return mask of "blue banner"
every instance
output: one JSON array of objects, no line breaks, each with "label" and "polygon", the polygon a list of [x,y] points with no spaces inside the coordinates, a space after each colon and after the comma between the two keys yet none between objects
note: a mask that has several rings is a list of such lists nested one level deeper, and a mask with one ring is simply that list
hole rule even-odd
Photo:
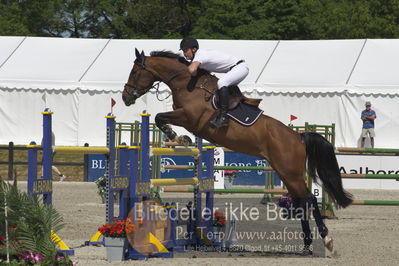
[{"label": "blue banner", "polygon": [[[225,166],[263,166],[267,165],[266,160],[256,157],[234,152],[225,152]],[[265,186],[265,171],[261,171],[239,170],[235,179],[234,180],[233,185],[258,185]],[[88,181],[94,181],[105,173],[106,157],[103,155],[93,154],[89,155],[88,164]],[[192,156],[161,156],[161,164],[166,165],[194,165],[194,160]],[[161,171],[161,178],[185,178],[194,176],[194,170],[168,170],[170,169]],[[275,185],[279,185],[280,181],[277,175],[275,175]]]},{"label": "blue banner", "polygon": [[88,179],[86,180],[93,182],[97,180],[97,179],[105,174],[105,172],[107,161],[107,156],[102,154],[89,154],[88,157],[88,164],[87,169]]}]

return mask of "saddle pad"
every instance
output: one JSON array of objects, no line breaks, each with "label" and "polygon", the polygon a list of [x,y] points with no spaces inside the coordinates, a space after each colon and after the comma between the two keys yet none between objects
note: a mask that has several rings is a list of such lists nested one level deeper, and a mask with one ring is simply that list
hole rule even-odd
[{"label": "saddle pad", "polygon": [[[240,102],[236,107],[228,111],[228,116],[230,117],[242,125],[247,127],[253,125],[258,119],[263,112],[264,111],[254,106],[247,105],[247,104]],[[216,99],[215,94],[212,98],[212,104],[214,109],[218,109],[216,102]]]}]

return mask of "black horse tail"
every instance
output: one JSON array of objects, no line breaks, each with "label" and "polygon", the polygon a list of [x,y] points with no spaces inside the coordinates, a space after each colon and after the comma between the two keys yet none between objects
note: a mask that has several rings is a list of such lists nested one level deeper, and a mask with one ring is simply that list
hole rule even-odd
[{"label": "black horse tail", "polygon": [[339,167],[335,154],[333,145],[321,135],[317,133],[308,132],[300,134],[306,146],[307,160],[307,170],[308,174],[316,183],[320,184],[320,180],[325,190],[330,196],[333,201],[339,206],[345,208],[353,202],[352,195],[343,189],[343,187]]}]

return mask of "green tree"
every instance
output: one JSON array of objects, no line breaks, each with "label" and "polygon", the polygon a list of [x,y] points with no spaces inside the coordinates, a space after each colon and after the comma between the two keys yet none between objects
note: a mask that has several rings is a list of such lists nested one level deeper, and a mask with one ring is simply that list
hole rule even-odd
[{"label": "green tree", "polygon": [[29,35],[30,33],[29,29],[27,28],[21,20],[22,13],[21,8],[15,1],[0,1],[0,35],[8,36],[25,35]]},{"label": "green tree", "polygon": [[182,35],[180,33],[185,31],[189,26],[191,24],[189,11],[189,7],[192,1],[172,0],[168,1],[162,0],[140,0],[132,2],[127,11],[128,12],[127,25],[130,30],[130,36],[135,36],[142,38],[178,38]]},{"label": "green tree", "polygon": [[134,1],[122,0],[106,0],[102,1],[88,0],[87,14],[89,25],[89,37],[114,38],[177,38],[181,36],[181,33],[187,32],[191,23],[189,10],[189,6],[197,1],[181,0],[138,0]]},{"label": "green tree", "polygon": [[383,38],[399,38],[399,0],[339,0],[335,1],[325,0],[140,0],[37,0],[0,0],[0,35],[11,35],[46,36],[108,38],[179,38],[190,35],[199,38],[268,40],[313,39]]},{"label": "green tree", "polygon": [[90,10],[87,1],[77,0],[63,0],[54,14],[55,19],[59,22],[58,30],[60,35],[64,37],[69,37],[78,38],[87,37],[89,34],[89,24],[91,11]]},{"label": "green tree", "polygon": [[201,2],[201,7],[194,11],[197,18],[193,24],[193,29],[191,34],[203,38],[240,39],[289,39],[293,36],[298,35],[299,9],[298,1],[294,0],[257,1],[257,0],[242,1],[228,0],[208,0]]},{"label": "green tree", "polygon": [[22,0],[16,1],[4,0],[0,2],[0,35],[7,35],[46,36],[61,36],[63,22],[56,15],[61,6],[61,2],[57,0],[35,0],[37,1]]},{"label": "green tree", "polygon": [[303,34],[301,39],[345,39],[368,38],[397,38],[399,35],[397,24],[398,13],[398,5],[399,1],[395,0],[391,1],[377,0],[372,0],[368,1],[360,0],[349,1],[345,0],[336,1],[320,0],[306,0],[301,2],[301,11]]}]

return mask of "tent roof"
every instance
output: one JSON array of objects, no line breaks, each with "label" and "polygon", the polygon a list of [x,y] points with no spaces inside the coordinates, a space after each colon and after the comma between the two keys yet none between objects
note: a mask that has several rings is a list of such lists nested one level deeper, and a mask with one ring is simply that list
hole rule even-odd
[{"label": "tent roof", "polygon": [[391,86],[398,87],[399,83],[398,67],[399,57],[399,39],[391,39],[389,40],[385,39],[383,40],[367,40],[367,41],[362,52],[362,56],[360,56],[355,70],[352,75],[349,81],[353,85],[358,87],[373,88],[373,86],[390,88]]},{"label": "tent roof", "polygon": [[[357,93],[374,94],[382,93],[399,94],[399,76],[396,72],[396,66],[399,59],[399,40],[395,39],[386,40],[363,39],[359,40],[290,41],[209,40],[200,40],[201,49],[209,49],[222,50],[244,59],[248,62],[250,69],[249,76],[240,84],[244,91],[256,90],[270,92],[332,92],[349,91]],[[120,91],[127,79],[134,60],[134,47],[144,50],[146,54],[154,50],[169,50],[177,52],[180,40],[131,40],[52,38],[31,37],[0,37],[0,88],[48,89],[77,89],[115,91]]]},{"label": "tent roof", "polygon": [[346,84],[355,63],[362,47],[364,41],[360,40],[334,40],[332,41],[281,41],[269,63],[263,72],[258,82],[262,84],[281,84],[297,86],[300,85],[342,85]]}]

